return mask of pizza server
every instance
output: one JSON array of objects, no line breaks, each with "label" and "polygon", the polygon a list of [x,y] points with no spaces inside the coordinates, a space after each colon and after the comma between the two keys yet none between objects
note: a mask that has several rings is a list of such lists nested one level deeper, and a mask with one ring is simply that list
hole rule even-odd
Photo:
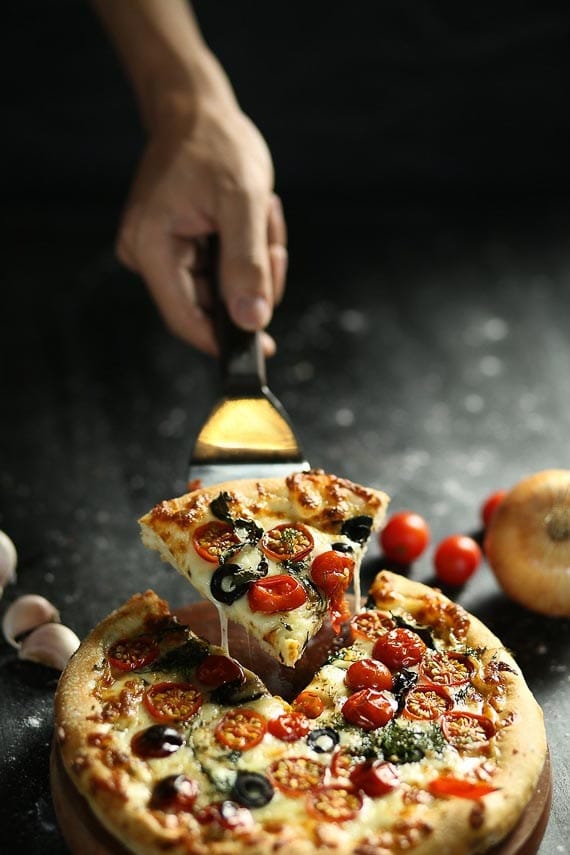
[{"label": "pizza server", "polygon": [[221,381],[222,395],[200,430],[191,455],[188,481],[206,485],[242,478],[284,476],[291,472],[309,469],[284,407],[268,387],[260,334],[244,331],[233,323],[219,295],[218,274],[218,237],[212,235],[208,240],[208,263],[210,280],[215,299],[215,314],[217,337],[220,348]]}]

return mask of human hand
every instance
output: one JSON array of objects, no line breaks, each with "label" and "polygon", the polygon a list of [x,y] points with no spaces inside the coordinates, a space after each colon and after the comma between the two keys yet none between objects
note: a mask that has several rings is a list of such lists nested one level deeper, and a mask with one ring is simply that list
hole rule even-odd
[{"label": "human hand", "polygon": [[[214,355],[219,352],[210,315],[212,300],[202,261],[200,246],[205,236],[217,231],[220,241],[220,262],[219,275],[221,295],[234,322],[246,330],[263,330],[269,322],[274,308],[283,295],[287,265],[286,228],[279,198],[273,192],[273,169],[270,154],[260,133],[234,102],[224,101],[203,103],[188,116],[176,116],[175,120],[161,122],[151,134],[127,203],[117,241],[117,255],[127,267],[142,276],[168,327],[175,334],[204,352]],[[273,338],[262,332],[264,352],[270,356],[275,350]]]}]

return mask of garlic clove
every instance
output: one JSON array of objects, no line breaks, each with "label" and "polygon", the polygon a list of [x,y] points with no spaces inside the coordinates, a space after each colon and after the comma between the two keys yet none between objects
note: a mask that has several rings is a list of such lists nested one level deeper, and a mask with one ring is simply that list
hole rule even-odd
[{"label": "garlic clove", "polygon": [[4,531],[0,530],[0,597],[5,586],[9,583],[14,583],[16,579],[17,554],[15,546],[12,540]]},{"label": "garlic clove", "polygon": [[18,653],[21,659],[33,661],[63,671],[69,659],[79,646],[80,641],[76,634],[68,627],[61,624],[47,623],[40,626],[24,639]]},{"label": "garlic clove", "polygon": [[21,647],[18,637],[46,623],[60,621],[60,615],[56,608],[45,598],[39,595],[31,594],[19,597],[7,608],[2,621],[2,628],[4,636],[11,645],[17,648]]}]

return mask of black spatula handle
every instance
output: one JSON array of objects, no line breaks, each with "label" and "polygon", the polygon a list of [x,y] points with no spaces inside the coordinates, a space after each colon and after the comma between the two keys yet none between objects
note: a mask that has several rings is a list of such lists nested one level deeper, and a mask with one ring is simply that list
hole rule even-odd
[{"label": "black spatula handle", "polygon": [[264,391],[266,384],[265,360],[261,344],[261,336],[259,332],[248,332],[238,327],[230,317],[221,293],[219,278],[220,254],[219,238],[216,233],[208,237],[208,259],[209,275],[213,297],[215,331],[220,351],[220,362],[224,395],[231,397],[257,396]]}]

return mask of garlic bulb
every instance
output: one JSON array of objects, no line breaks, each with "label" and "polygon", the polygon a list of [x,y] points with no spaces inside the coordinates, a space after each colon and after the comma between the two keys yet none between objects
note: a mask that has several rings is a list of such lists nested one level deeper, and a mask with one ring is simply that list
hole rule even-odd
[{"label": "garlic bulb", "polygon": [[4,636],[11,645],[17,648],[21,647],[18,637],[44,624],[60,621],[60,615],[56,608],[44,597],[33,594],[22,596],[15,600],[5,612],[2,622],[2,628]]},{"label": "garlic bulb", "polygon": [[76,634],[68,627],[57,623],[45,623],[37,628],[23,640],[19,652],[19,658],[29,660],[63,671],[71,656],[79,646],[80,641]]},{"label": "garlic bulb", "polygon": [[0,530],[0,597],[6,584],[16,582],[17,553],[14,543],[4,531]]}]

